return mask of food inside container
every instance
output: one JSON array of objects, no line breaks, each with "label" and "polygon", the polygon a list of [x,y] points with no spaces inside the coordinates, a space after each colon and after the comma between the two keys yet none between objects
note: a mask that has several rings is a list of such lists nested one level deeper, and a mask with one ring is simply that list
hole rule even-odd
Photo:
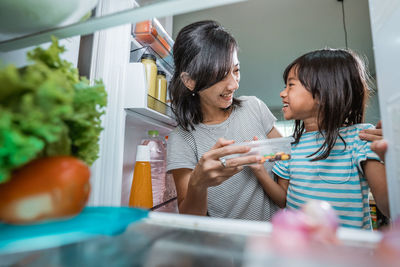
[{"label": "food inside container", "polygon": [[170,52],[171,54],[171,49],[173,45],[173,41],[166,32],[163,28],[161,24],[155,19],[149,20],[140,22],[135,25],[133,34],[136,40],[144,46],[149,46],[162,58],[166,57]]},{"label": "food inside container", "polygon": [[234,154],[223,157],[226,159],[229,159],[239,157],[253,155],[258,155],[262,156],[262,162],[272,162],[282,160],[289,160],[291,157],[291,143],[295,140],[291,137],[284,137],[280,138],[275,138],[263,140],[243,142],[239,143],[235,143],[230,146],[248,146],[252,149],[248,152],[243,154]]}]

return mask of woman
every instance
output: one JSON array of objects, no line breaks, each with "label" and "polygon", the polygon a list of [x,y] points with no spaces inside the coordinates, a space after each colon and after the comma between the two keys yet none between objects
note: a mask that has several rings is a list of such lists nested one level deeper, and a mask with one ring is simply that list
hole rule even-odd
[{"label": "woman", "polygon": [[[233,37],[215,21],[199,21],[184,27],[178,34],[173,48],[174,54],[175,71],[169,86],[170,97],[178,126],[169,136],[168,143],[167,170],[173,174],[177,190],[180,213],[199,215],[208,215],[214,217],[269,221],[277,208],[264,192],[262,185],[257,179],[250,168],[242,165],[259,162],[260,158],[256,156],[242,157],[220,161],[221,157],[232,154],[248,152],[249,148],[242,146],[226,146],[233,143],[251,140],[282,137],[274,126],[276,119],[264,103],[255,97],[232,97],[239,87],[240,75],[240,66],[237,56],[238,45]],[[367,140],[381,136],[381,130],[368,130],[364,133]],[[265,163],[266,169],[271,172],[272,163]]]},{"label": "woman", "polygon": [[225,146],[234,142],[251,141],[255,135],[260,139],[280,137],[279,133],[274,126],[275,118],[264,103],[255,97],[246,97],[234,98],[234,92],[239,88],[240,74],[240,67],[237,55],[237,44],[234,38],[215,21],[201,21],[186,26],[178,33],[173,50],[174,54],[175,72],[169,87],[173,109],[179,126],[169,135],[167,170],[172,172],[177,190],[180,213],[203,215],[208,214],[213,217],[236,218],[252,220],[269,220],[277,208],[268,198],[250,168],[241,166],[261,160],[255,156],[237,158],[219,162],[221,157],[231,154],[248,152],[249,148],[238,146]]}]

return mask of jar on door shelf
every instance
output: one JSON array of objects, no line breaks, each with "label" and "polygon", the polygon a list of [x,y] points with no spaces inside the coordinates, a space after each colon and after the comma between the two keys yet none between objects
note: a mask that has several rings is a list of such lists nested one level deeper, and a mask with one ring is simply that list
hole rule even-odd
[{"label": "jar on door shelf", "polygon": [[157,78],[157,71],[156,58],[154,55],[150,54],[143,54],[141,58],[141,63],[144,65],[145,69],[146,76],[146,80],[148,91],[148,95],[152,97],[148,97],[148,107],[154,109],[156,96]]},{"label": "jar on door shelf", "polygon": [[156,89],[156,97],[158,101],[157,100],[156,106],[156,110],[160,112],[161,113],[166,114],[166,103],[167,85],[166,74],[164,71],[158,70],[157,74]]},{"label": "jar on door shelf", "polygon": [[136,23],[136,24],[133,30],[133,34],[136,40],[144,46],[150,46],[154,52],[156,52],[161,58],[165,58],[167,56],[171,54],[171,49],[173,46],[173,41],[171,37],[167,33],[160,23],[155,19],[151,19],[153,20],[148,20]]},{"label": "jar on door shelf", "polygon": [[166,103],[167,84],[166,74],[164,71],[160,70],[158,70],[157,73],[157,81],[156,94],[156,98],[160,101],[164,103]]}]

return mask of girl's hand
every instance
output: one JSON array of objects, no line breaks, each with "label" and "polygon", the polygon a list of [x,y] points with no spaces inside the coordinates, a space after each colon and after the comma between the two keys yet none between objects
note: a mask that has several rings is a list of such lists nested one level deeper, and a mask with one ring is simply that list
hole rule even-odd
[{"label": "girl's hand", "polygon": [[379,121],[376,126],[375,129],[369,129],[361,130],[359,133],[359,135],[360,139],[370,141],[374,141],[383,139],[382,129],[382,125],[381,121]]},{"label": "girl's hand", "polygon": [[[256,175],[260,173],[265,172],[264,164],[264,160],[263,162],[261,157],[260,161],[259,161],[255,164],[253,164],[249,166],[250,168]],[[259,137],[255,136],[253,137],[253,141],[257,141]]]},{"label": "girl's hand", "polygon": [[189,183],[190,186],[200,189],[205,189],[209,187],[219,185],[229,178],[243,169],[243,165],[255,163],[261,160],[261,157],[253,155],[227,159],[224,166],[220,160],[220,158],[233,154],[238,154],[247,153],[250,149],[250,147],[244,146],[227,146],[234,143],[234,141],[220,138],[214,146],[207,152],[203,154],[192,173]]}]

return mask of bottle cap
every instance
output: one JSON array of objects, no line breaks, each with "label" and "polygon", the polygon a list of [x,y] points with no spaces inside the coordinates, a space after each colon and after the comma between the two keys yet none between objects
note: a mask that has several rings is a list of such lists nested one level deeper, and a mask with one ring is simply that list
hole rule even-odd
[{"label": "bottle cap", "polygon": [[156,57],[152,54],[143,54],[141,57],[141,59],[150,59],[156,61]]},{"label": "bottle cap", "polygon": [[166,73],[164,71],[160,70],[158,70],[157,73],[157,75],[161,75],[166,76]]},{"label": "bottle cap", "polygon": [[149,146],[145,145],[139,145],[137,146],[136,157],[136,162],[149,162],[150,160],[150,150]]},{"label": "bottle cap", "polygon": [[156,130],[149,130],[148,133],[148,135],[154,137],[155,136],[159,136],[159,132]]}]

